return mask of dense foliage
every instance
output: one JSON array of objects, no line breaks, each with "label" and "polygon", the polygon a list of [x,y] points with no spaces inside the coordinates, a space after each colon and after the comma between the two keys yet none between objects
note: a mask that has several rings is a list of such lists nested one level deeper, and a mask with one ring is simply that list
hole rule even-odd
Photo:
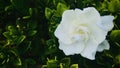
[{"label": "dense foliage", "polygon": [[[119,68],[120,66],[120,0],[0,0],[0,68],[49,68]],[[82,9],[86,7],[91,7],[91,6],[96,8],[100,13],[102,15],[112,15],[115,17],[114,22],[114,26],[113,30],[108,33],[107,38],[108,42],[109,40],[110,46],[110,50],[107,50],[103,52],[97,52],[96,59],[97,60],[89,60],[79,55],[64,56],[66,55],[58,48],[58,42],[55,36],[54,37],[54,32],[57,26],[60,22],[63,11],[67,10],[68,9],[73,9],[78,8]]]}]

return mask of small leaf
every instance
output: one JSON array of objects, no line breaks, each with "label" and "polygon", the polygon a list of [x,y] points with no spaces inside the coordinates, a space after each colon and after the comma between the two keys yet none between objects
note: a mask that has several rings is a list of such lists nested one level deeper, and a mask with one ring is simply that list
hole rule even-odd
[{"label": "small leaf", "polygon": [[32,15],[33,13],[33,12],[32,8],[29,8],[29,14]]},{"label": "small leaf", "polygon": [[29,42],[26,42],[26,46],[27,46],[24,52],[25,52],[29,49],[31,45],[31,41],[27,41]]},{"label": "small leaf", "polygon": [[120,30],[113,30],[110,35],[111,40],[115,42],[120,42]]},{"label": "small leaf", "polygon": [[23,19],[29,19],[31,17],[29,16],[24,16]]},{"label": "small leaf", "polygon": [[111,0],[109,4],[108,5],[108,10],[111,12],[116,12],[120,11],[120,1],[118,0]]},{"label": "small leaf", "polygon": [[35,30],[30,30],[28,33],[29,36],[32,36],[36,34],[38,32]]},{"label": "small leaf", "polygon": [[38,15],[38,9],[36,8],[29,8],[29,12],[30,16],[34,17]]},{"label": "small leaf", "polygon": [[67,66],[71,65],[70,64],[70,58],[63,58],[61,61],[61,63],[65,64]]},{"label": "small leaf", "polygon": [[14,7],[12,5],[5,7],[5,9],[3,10],[8,11],[10,10]]},{"label": "small leaf", "polygon": [[16,38],[15,42],[18,46],[22,41],[23,43],[23,41],[26,37],[27,36],[23,35],[18,38]]},{"label": "small leaf", "polygon": [[115,62],[116,64],[120,64],[120,55],[117,55],[115,58]]},{"label": "small leaf", "polygon": [[57,8],[57,13],[56,13],[58,17],[61,17],[63,12],[64,12],[64,11],[69,9],[70,8],[65,5],[66,4],[60,3],[58,3]]},{"label": "small leaf", "polygon": [[47,68],[58,68],[58,61],[56,60],[48,60],[47,64]]},{"label": "small leaf", "polygon": [[6,38],[11,39],[13,38],[9,35],[9,32],[4,32],[3,34]]},{"label": "small leaf", "polygon": [[78,64],[73,64],[69,67],[72,68],[78,68]]},{"label": "small leaf", "polygon": [[18,56],[17,58],[14,63],[14,64],[18,66],[22,65],[22,62],[20,58]]},{"label": "small leaf", "polygon": [[45,15],[47,19],[51,18],[52,14],[53,14],[53,10],[52,10],[49,8],[45,8]]}]

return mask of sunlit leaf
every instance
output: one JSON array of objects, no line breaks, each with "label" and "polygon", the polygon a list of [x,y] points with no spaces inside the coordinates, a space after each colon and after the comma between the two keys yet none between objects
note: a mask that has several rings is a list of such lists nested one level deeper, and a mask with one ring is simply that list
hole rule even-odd
[{"label": "sunlit leaf", "polygon": [[56,60],[48,60],[47,64],[47,68],[58,68],[58,61]]},{"label": "sunlit leaf", "polygon": [[48,20],[52,15],[54,11],[49,8],[45,8],[45,15]]},{"label": "sunlit leaf", "polygon": [[69,5],[68,7],[67,5],[62,3],[58,3],[57,8],[57,13],[56,11],[57,16],[61,17],[63,12],[64,12],[64,11],[69,9]]},{"label": "sunlit leaf", "polygon": [[73,64],[69,67],[72,68],[79,68],[78,65],[79,64]]}]

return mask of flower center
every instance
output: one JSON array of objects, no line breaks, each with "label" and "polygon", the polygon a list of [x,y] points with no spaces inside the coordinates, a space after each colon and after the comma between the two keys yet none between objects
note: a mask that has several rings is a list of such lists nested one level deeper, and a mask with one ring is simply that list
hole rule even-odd
[{"label": "flower center", "polygon": [[74,42],[86,42],[89,38],[88,34],[89,36],[89,31],[87,27],[83,26],[77,26],[79,27],[75,27],[72,32],[71,35],[71,40]]}]

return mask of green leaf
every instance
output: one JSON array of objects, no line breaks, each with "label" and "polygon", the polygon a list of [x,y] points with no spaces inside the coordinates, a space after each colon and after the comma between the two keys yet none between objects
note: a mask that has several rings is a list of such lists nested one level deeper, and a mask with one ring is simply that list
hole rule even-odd
[{"label": "green leaf", "polygon": [[4,32],[3,35],[8,39],[13,39],[10,34],[9,32]]},{"label": "green leaf", "polygon": [[67,7],[67,5],[62,3],[58,3],[57,8],[57,12],[56,13],[58,17],[61,17],[63,12],[66,10],[67,10],[71,7]]},{"label": "green leaf", "polygon": [[0,59],[6,58],[5,57],[5,56],[3,52],[0,52]]},{"label": "green leaf", "polygon": [[45,15],[47,19],[51,18],[52,15],[54,11],[49,8],[45,8]]},{"label": "green leaf", "polygon": [[29,36],[32,36],[36,34],[38,32],[35,30],[30,30],[28,33]]},{"label": "green leaf", "polygon": [[30,58],[26,59],[25,62],[27,62],[29,64],[36,64],[36,61]]},{"label": "green leaf", "polygon": [[59,2],[61,3],[65,3],[65,0],[53,0],[54,7],[55,5],[56,7]]},{"label": "green leaf", "polygon": [[72,68],[78,68],[78,64],[73,64],[69,67]]},{"label": "green leaf", "polygon": [[56,60],[48,60],[47,64],[47,68],[58,68],[58,61]]},{"label": "green leaf", "polygon": [[33,13],[33,12],[32,8],[29,8],[29,14],[32,15]]},{"label": "green leaf", "polygon": [[4,8],[6,9],[3,10],[7,11],[11,10],[13,7],[14,6],[10,5]]},{"label": "green leaf", "polygon": [[116,64],[120,64],[120,55],[117,55],[115,58],[115,62]]},{"label": "green leaf", "polygon": [[37,16],[38,15],[38,11],[37,8],[29,8],[29,12],[30,16]]},{"label": "green leaf", "polygon": [[31,41],[27,41],[29,42],[26,42],[26,48],[24,52],[25,52],[29,49],[31,45]]},{"label": "green leaf", "polygon": [[118,42],[119,44],[120,40],[120,30],[113,30],[110,35],[111,40],[115,42]]},{"label": "green leaf", "polygon": [[17,38],[16,39],[14,43],[16,43],[18,45],[23,42],[26,37],[27,36],[23,35]]},{"label": "green leaf", "polygon": [[29,16],[24,16],[23,19],[29,19],[31,17]]},{"label": "green leaf", "polygon": [[69,68],[70,62],[70,58],[63,58],[61,61],[61,65],[62,63],[63,68]]},{"label": "green leaf", "polygon": [[23,14],[28,14],[29,8],[29,2],[31,1],[25,0],[10,0],[10,1],[15,8],[20,12]]},{"label": "green leaf", "polygon": [[7,29],[8,29],[9,33],[9,35],[13,35],[11,36],[18,34],[18,30],[12,25],[9,25]]},{"label": "green leaf", "polygon": [[22,62],[20,58],[18,57],[17,57],[14,63],[14,64],[18,66],[22,65]]},{"label": "green leaf", "polygon": [[108,10],[111,12],[116,12],[120,11],[120,1],[118,0],[111,0],[109,4],[108,5]]}]

